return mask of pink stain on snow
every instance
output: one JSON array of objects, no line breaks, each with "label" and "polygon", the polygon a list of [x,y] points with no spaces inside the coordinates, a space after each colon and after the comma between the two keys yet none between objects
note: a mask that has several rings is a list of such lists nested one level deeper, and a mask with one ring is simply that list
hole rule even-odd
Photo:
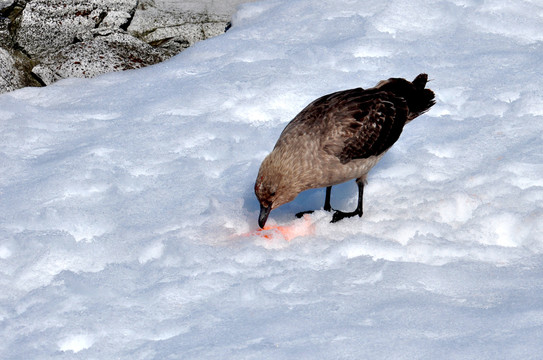
[{"label": "pink stain on snow", "polygon": [[254,232],[242,234],[248,236],[253,235],[257,235],[264,238],[271,240],[279,237],[289,241],[297,237],[311,235],[315,233],[315,229],[310,216],[306,214],[301,220],[297,220],[291,225],[270,225],[266,226],[262,229],[259,229]]}]

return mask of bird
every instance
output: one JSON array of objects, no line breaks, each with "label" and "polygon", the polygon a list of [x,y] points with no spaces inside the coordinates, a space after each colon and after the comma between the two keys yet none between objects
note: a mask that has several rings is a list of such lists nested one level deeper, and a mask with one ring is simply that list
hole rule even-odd
[{"label": "bird", "polygon": [[[263,229],[271,211],[295,199],[300,192],[310,189],[326,187],[324,210],[333,212],[331,223],[355,216],[363,216],[363,193],[368,173],[399,138],[405,125],[431,108],[435,103],[435,93],[430,89],[425,88],[428,81],[428,74],[420,73],[412,82],[402,78],[392,78],[380,81],[372,88],[365,89],[357,88],[339,91],[320,97],[309,104],[285,126],[272,151],[262,161],[255,183],[254,191],[260,205],[258,224]],[[332,186],[352,180],[355,179],[358,189],[358,200],[357,207],[353,212],[348,212],[332,209],[330,202]],[[313,211],[305,211],[295,214],[299,217]]]}]

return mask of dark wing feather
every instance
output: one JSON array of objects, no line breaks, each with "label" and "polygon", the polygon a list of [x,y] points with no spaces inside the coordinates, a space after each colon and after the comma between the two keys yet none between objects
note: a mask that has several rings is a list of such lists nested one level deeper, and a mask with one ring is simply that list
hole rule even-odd
[{"label": "dark wing feather", "polygon": [[373,90],[367,90],[354,96],[350,94],[345,94],[345,100],[331,115],[330,123],[335,127],[329,132],[336,135],[327,141],[324,147],[325,151],[333,154],[339,158],[341,162],[345,164],[354,159],[361,159],[379,155],[389,149],[398,139],[407,120],[408,110],[405,100],[389,92]]},{"label": "dark wing feather", "polygon": [[291,141],[305,134],[309,131],[317,136],[327,132],[329,125],[327,122],[330,117],[327,115],[332,115],[337,114],[338,110],[342,110],[346,104],[354,104],[353,98],[360,95],[365,91],[361,88],[340,91],[325,95],[315,100],[306,106],[283,130],[275,146],[276,147],[280,146],[285,142]]},{"label": "dark wing feather", "polygon": [[337,92],[320,97],[308,105],[285,127],[275,146],[277,148],[290,143],[298,143],[299,138],[310,134],[313,140],[319,142],[322,149],[326,152],[339,158],[342,163],[347,163],[352,160],[366,158],[380,154],[389,149],[398,139],[407,120],[408,112],[406,101],[390,92],[377,89],[368,89],[357,88]]}]

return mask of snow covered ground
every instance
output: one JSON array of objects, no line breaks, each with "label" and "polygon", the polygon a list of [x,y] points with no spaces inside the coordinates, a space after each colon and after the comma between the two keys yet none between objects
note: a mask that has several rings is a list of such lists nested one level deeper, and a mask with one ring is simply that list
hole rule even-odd
[{"label": "snow covered ground", "polygon": [[[540,359],[543,353],[543,71],[543,8],[540,1],[500,0],[373,1],[365,0],[269,0],[242,5],[226,35],[202,42],[165,63],[148,68],[87,79],[66,80],[45,88],[26,88],[0,97],[0,359]],[[341,89],[372,86],[389,77],[413,78],[420,72],[428,72],[438,101],[431,111],[409,124],[398,142],[372,171],[365,192],[365,216],[330,224],[330,214],[319,210],[311,216],[314,234],[287,241],[279,236],[268,238],[256,235],[258,207],[252,188],[260,162],[273,146],[285,124],[313,98]],[[306,191],[293,202],[271,212],[269,223],[295,225],[294,212],[323,207],[324,189]],[[356,206],[354,181],[334,188],[331,205],[345,210]]]}]

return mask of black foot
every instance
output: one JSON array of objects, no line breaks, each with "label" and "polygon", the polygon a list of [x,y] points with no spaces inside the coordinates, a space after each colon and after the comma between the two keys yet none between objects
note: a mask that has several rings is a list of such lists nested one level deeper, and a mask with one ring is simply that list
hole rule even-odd
[{"label": "black foot", "polygon": [[308,210],[310,211],[305,211],[297,213],[294,215],[298,218],[302,218],[305,214],[310,214],[314,212],[313,210]]},{"label": "black foot", "polygon": [[358,210],[356,210],[352,212],[349,212],[335,211],[332,218],[331,223],[334,223],[339,221],[345,218],[353,217],[358,215],[360,217],[362,216],[362,212]]},{"label": "black foot", "polygon": [[[325,201],[324,206],[324,210],[329,212],[333,210],[331,207],[330,203],[331,191],[332,186],[328,186],[326,189]],[[301,218],[306,214],[310,214],[314,212],[313,210],[308,210],[310,211],[306,211],[300,212],[295,215],[297,218]]]}]

